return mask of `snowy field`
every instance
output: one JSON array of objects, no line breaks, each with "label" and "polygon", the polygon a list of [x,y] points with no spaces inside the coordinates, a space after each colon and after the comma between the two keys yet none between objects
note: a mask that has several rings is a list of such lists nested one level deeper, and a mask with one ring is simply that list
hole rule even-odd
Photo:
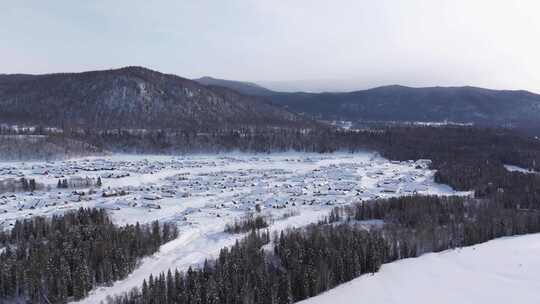
[{"label": "snowy field", "polygon": [[[41,189],[34,192],[0,192],[0,228],[7,229],[18,219],[39,215],[51,215],[83,207],[107,208],[115,223],[122,224],[157,220],[177,223],[180,234],[179,238],[164,245],[158,253],[143,260],[140,267],[125,279],[110,286],[96,289],[80,303],[98,303],[109,295],[131,290],[151,274],[174,268],[184,269],[216,255],[222,247],[233,244],[241,236],[223,233],[224,226],[245,215],[258,211],[274,220],[270,230],[278,231],[287,227],[307,225],[327,215],[332,207],[364,200],[417,193],[426,194],[457,194],[450,187],[433,183],[434,172],[428,169],[429,161],[392,162],[370,153],[309,154],[305,153],[279,153],[275,154],[240,154],[173,156],[148,156],[116,155],[109,157],[79,159],[57,162],[0,163],[0,181],[19,179],[23,177],[35,179]],[[58,180],[68,179],[69,188],[57,188]],[[99,176],[102,182],[102,187],[92,186]]]},{"label": "snowy field", "polygon": [[470,247],[429,254],[416,258],[407,259],[383,265],[380,271],[373,275],[365,275],[318,296],[299,302],[303,304],[326,304],[349,303],[392,304],[396,303],[435,304],[475,304],[479,303],[500,304],[514,303],[527,304],[540,303],[540,234],[522,236],[503,238]]}]

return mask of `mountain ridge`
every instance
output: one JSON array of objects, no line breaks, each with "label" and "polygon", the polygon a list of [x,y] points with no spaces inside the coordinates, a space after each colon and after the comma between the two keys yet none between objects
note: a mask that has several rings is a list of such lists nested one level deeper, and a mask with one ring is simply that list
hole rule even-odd
[{"label": "mountain ridge", "polygon": [[16,74],[0,76],[0,120],[4,123],[16,123],[42,125],[50,127],[73,128],[106,129],[134,128],[139,129],[181,129],[200,130],[259,126],[284,127],[308,127],[314,125],[312,121],[270,104],[265,100],[256,96],[248,96],[224,87],[213,87],[205,86],[186,78],[171,74],[167,74],[137,66],[128,66],[123,68],[72,73],[59,73],[35,75]]},{"label": "mountain ridge", "polygon": [[258,84],[253,82],[249,82],[230,80],[216,78],[208,76],[204,76],[193,80],[202,84],[207,85],[227,87],[236,90],[241,93],[249,95],[261,96],[265,96],[270,95],[276,93]]},{"label": "mountain ridge", "polygon": [[[395,84],[347,92],[324,92],[320,93],[300,92],[275,92],[261,96],[269,100],[274,104],[285,108],[290,111],[326,121],[350,121],[359,125],[374,122],[380,123],[393,122],[441,122],[450,121],[460,123],[470,123],[484,127],[506,127],[540,131],[540,95],[526,90],[499,90],[470,86],[447,86],[413,87]],[[243,90],[238,85],[235,89]],[[223,86],[228,83],[222,82]]]},{"label": "mountain ridge", "polygon": [[30,74],[0,74],[0,123],[44,125],[48,127],[94,129],[174,129],[201,130],[252,127],[256,126],[306,128],[315,126],[313,119],[327,121],[351,121],[353,126],[374,122],[452,122],[472,124],[487,127],[504,127],[540,130],[540,95],[524,90],[496,90],[470,86],[455,86],[411,87],[396,84],[348,92],[331,92],[317,93],[299,92],[289,93],[272,91],[255,83],[225,80],[206,76],[193,80],[172,74],[167,74],[137,66],[129,66],[121,68],[74,73]]}]

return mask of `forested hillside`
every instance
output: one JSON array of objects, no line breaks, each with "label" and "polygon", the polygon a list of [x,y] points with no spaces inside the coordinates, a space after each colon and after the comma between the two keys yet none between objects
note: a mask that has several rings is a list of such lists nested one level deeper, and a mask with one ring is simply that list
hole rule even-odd
[{"label": "forested hillside", "polygon": [[445,122],[472,123],[479,126],[515,128],[534,132],[540,129],[540,95],[525,91],[491,90],[473,87],[446,87],[414,88],[399,86],[389,86],[346,93],[286,93],[274,92],[252,83],[225,80],[208,77],[192,80],[139,67],[128,67],[114,70],[38,75],[0,75],[0,122],[8,124],[54,127],[64,129],[100,130],[123,129],[135,131],[160,129],[198,131],[233,129],[247,127],[314,128],[318,125],[309,118],[353,121],[357,126],[401,122]]},{"label": "forested hillside", "polygon": [[161,225],[156,221],[151,225],[129,225],[119,228],[111,222],[104,209],[81,209],[75,212],[68,212],[62,216],[55,216],[51,218],[35,217],[29,220],[17,221],[11,231],[0,232],[0,291],[0,302],[11,299],[31,303],[65,303],[69,300],[84,298],[93,287],[103,284],[108,284],[126,277],[137,265],[138,260],[157,251],[162,244],[177,237],[176,226],[167,224]]},{"label": "forested hillside", "polygon": [[272,106],[260,98],[243,95],[226,87],[206,86],[178,76],[161,73],[140,67],[127,67],[121,69],[75,73],[35,75],[1,75],[0,80],[0,123],[20,125],[54,127],[62,129],[102,130],[119,129],[145,130],[160,129],[195,130],[202,131],[216,129],[263,126],[282,127],[307,127],[314,126],[312,122],[278,107]]},{"label": "forested hillside", "polygon": [[352,121],[354,126],[360,127],[391,123],[436,122],[470,123],[485,127],[509,127],[537,134],[540,130],[540,95],[527,91],[493,90],[475,87],[434,87],[416,88],[397,85],[384,86],[371,89],[348,92],[333,92],[319,93],[297,92],[275,92],[252,83],[242,82],[205,77],[195,80],[201,83],[218,85],[230,88],[246,94],[261,96],[290,111],[323,120],[330,121]]},{"label": "forested hillside", "polygon": [[77,140],[58,134],[41,134],[37,133],[27,134],[12,134],[0,132],[0,161],[16,161],[39,160],[50,160],[63,159],[72,157],[76,157],[98,155],[103,155],[108,152],[84,141]]},{"label": "forested hillside", "polygon": [[514,91],[494,90],[472,87],[439,87],[415,88],[400,86],[386,86],[367,90],[344,93],[280,93],[269,96],[273,103],[284,106],[288,109],[298,113],[304,113],[326,120],[345,120],[357,122],[440,122],[447,121],[463,123],[472,123],[479,126],[500,127],[538,128],[540,124],[539,116],[540,110],[540,95],[525,91]]}]

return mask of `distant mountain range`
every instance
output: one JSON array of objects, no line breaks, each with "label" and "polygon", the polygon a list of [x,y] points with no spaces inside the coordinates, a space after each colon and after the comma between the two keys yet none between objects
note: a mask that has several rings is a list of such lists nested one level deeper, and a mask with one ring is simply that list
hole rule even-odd
[{"label": "distant mountain range", "polygon": [[258,86],[256,91],[252,89],[255,84],[228,81],[224,80],[215,80],[212,84],[231,88],[243,93],[265,97],[273,103],[293,112],[306,115],[323,120],[333,120],[350,121],[356,124],[391,122],[445,122],[470,123],[481,126],[492,127],[508,127],[540,131],[540,95],[525,91],[493,90],[474,87],[438,87],[416,88],[394,85],[365,90],[343,93],[306,93],[302,92],[292,93],[274,92]]},{"label": "distant mountain range", "polygon": [[100,129],[179,129],[202,130],[259,126],[270,127],[303,127],[312,126],[314,122],[284,109],[270,104],[260,97],[246,95],[223,86],[203,85],[191,80],[138,67],[128,67],[119,69],[78,73],[69,73],[38,75],[0,75],[0,123],[13,124],[40,125],[51,127],[66,127]]},{"label": "distant mountain range", "polygon": [[193,80],[205,85],[219,86],[226,87],[247,95],[258,96],[266,96],[271,95],[277,93],[273,91],[254,83],[248,82],[237,81],[221,79],[206,76]]},{"label": "distant mountain range", "polygon": [[39,75],[26,75],[22,74],[0,75],[0,124],[41,125],[49,127],[91,129],[171,129],[210,130],[249,127],[281,127],[304,128],[319,126],[313,119],[328,121],[348,121],[357,126],[373,123],[428,122],[443,122],[470,123],[481,126],[494,127],[509,127],[540,131],[540,95],[525,91],[501,91],[470,87],[443,87],[415,88],[400,86],[388,86],[345,93],[292,93],[276,92],[253,83],[226,80],[207,77],[192,80],[139,67],[127,67],[118,69],[77,73],[66,73]]}]

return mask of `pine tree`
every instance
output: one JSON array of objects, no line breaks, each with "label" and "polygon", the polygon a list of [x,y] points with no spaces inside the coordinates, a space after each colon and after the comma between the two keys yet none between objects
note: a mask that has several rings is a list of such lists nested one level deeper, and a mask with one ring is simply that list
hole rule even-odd
[{"label": "pine tree", "polygon": [[161,230],[158,221],[154,221],[153,223],[152,221],[152,236],[154,245],[156,249],[158,248],[162,241],[161,240]]},{"label": "pine tree", "polygon": [[208,279],[208,280],[206,284],[207,285],[206,289],[206,296],[205,300],[206,304],[218,304],[220,303],[219,292],[217,284],[213,276]]},{"label": "pine tree", "polygon": [[20,179],[23,191],[28,191],[29,189],[29,184],[27,179],[26,178],[22,178]]},{"label": "pine tree", "polygon": [[86,260],[83,255],[80,251],[75,254],[75,267],[74,271],[72,275],[73,281],[73,295],[75,299],[81,299],[85,297],[90,289],[92,285],[91,278],[87,264]]},{"label": "pine tree", "polygon": [[287,274],[282,272],[278,276],[278,283],[277,300],[277,304],[289,304],[293,303],[292,293],[290,280]]},{"label": "pine tree", "polygon": [[146,279],[143,280],[142,288],[141,293],[142,291],[142,303],[150,303],[150,299],[151,295],[149,288],[149,284],[148,286]]},{"label": "pine tree", "polygon": [[171,270],[169,269],[167,273],[166,280],[166,295],[167,295],[166,299],[167,303],[173,303],[175,298],[175,289],[174,278],[173,278]]},{"label": "pine tree", "polygon": [[31,192],[35,191],[36,189],[36,184],[35,179],[30,179],[29,181],[29,185],[28,187]]}]

